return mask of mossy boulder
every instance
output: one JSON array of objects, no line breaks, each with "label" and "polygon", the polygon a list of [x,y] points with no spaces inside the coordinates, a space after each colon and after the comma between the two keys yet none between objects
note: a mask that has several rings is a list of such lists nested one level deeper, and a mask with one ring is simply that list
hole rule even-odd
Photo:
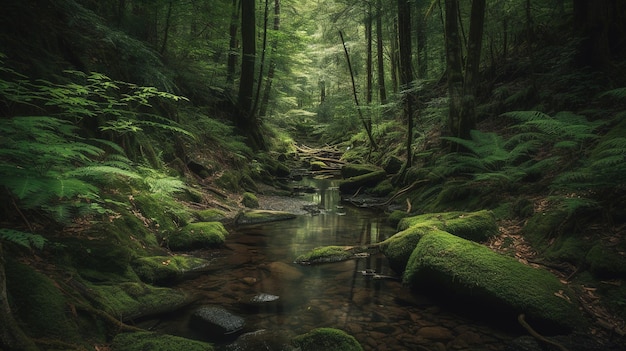
[{"label": "mossy boulder", "polygon": [[345,193],[351,193],[355,192],[361,188],[369,188],[374,187],[382,181],[386,179],[386,173],[384,170],[380,170],[361,175],[352,177],[345,179],[340,182],[339,187],[340,192]]},{"label": "mossy boulder", "polygon": [[585,324],[575,302],[574,294],[551,273],[525,265],[510,257],[501,255],[481,245],[445,232],[434,232],[422,237],[411,255],[403,276],[403,282],[414,288],[434,292],[440,297],[446,297],[450,301],[480,308],[481,315],[492,314],[496,317],[514,321],[518,315],[524,313],[530,324],[544,332],[568,332]]},{"label": "mossy boulder", "polygon": [[474,212],[455,212],[433,213],[404,218],[398,223],[398,230],[404,230],[413,226],[427,226],[436,228],[466,239],[478,242],[485,241],[498,232],[495,217],[491,211],[485,210]]},{"label": "mossy boulder", "polygon": [[591,271],[596,277],[604,279],[617,278],[622,278],[626,277],[626,257],[612,249],[601,243],[597,243],[589,250],[586,256],[586,261],[589,266]]},{"label": "mossy boulder", "polygon": [[198,222],[189,224],[178,231],[171,234],[167,237],[169,248],[173,250],[191,250],[217,246],[223,244],[228,233],[222,223],[218,222]]},{"label": "mossy boulder", "polygon": [[389,195],[394,191],[394,187],[390,179],[385,179],[379,183],[372,189],[371,189],[369,193],[374,196],[383,197],[385,197]]},{"label": "mossy boulder", "polygon": [[341,170],[341,174],[342,178],[346,179],[347,178],[351,178],[371,173],[376,172],[381,170],[380,168],[374,165],[368,164],[348,164],[343,166]]},{"label": "mossy boulder", "polygon": [[78,327],[68,307],[68,302],[56,283],[47,276],[34,270],[30,267],[12,260],[7,260],[5,268],[8,295],[14,312],[23,323],[22,327],[27,334],[40,338],[55,339],[73,343],[80,342],[81,336],[78,331]]},{"label": "mossy boulder", "polygon": [[180,291],[173,289],[161,287],[156,287],[140,282],[130,281],[126,282],[111,284],[97,284],[84,282],[85,288],[89,289],[91,296],[96,308],[101,309],[113,316],[125,321],[147,316],[174,311],[189,303],[190,297]]},{"label": "mossy boulder", "polygon": [[337,246],[328,246],[316,248],[304,254],[300,255],[296,258],[294,262],[300,264],[313,264],[335,262],[344,261],[354,257],[354,252],[351,247]]},{"label": "mossy boulder", "polygon": [[415,248],[422,237],[433,232],[442,232],[439,230],[432,226],[422,226],[416,225],[399,232],[382,242],[379,247],[381,251],[387,258],[390,266],[396,272],[401,273],[404,271],[408,261]]},{"label": "mossy boulder", "polygon": [[293,339],[293,344],[302,351],[326,351],[330,350],[337,351],[362,351],[363,349],[355,338],[341,330],[332,328],[317,328],[305,334],[297,336]]},{"label": "mossy boulder", "polygon": [[199,341],[193,340],[171,335],[161,334],[153,332],[134,332],[132,333],[122,333],[115,336],[111,345],[111,351],[143,351],[147,350],[154,351],[173,351],[177,350],[194,351],[213,351],[214,349],[211,344]]},{"label": "mossy boulder", "polygon": [[387,220],[391,226],[395,227],[397,228],[400,221],[404,218],[408,217],[408,214],[404,211],[399,210],[395,210],[388,216]]},{"label": "mossy boulder", "polygon": [[245,192],[242,197],[241,201],[242,205],[248,208],[258,208],[259,206],[259,201],[257,197],[257,196],[252,193],[248,192]]},{"label": "mossy boulder", "polygon": [[278,221],[291,219],[296,218],[296,215],[291,213],[282,211],[260,210],[253,210],[249,211],[246,211],[240,214],[237,218],[235,222],[240,225],[257,224]]},{"label": "mossy boulder", "polygon": [[324,162],[320,161],[312,161],[310,164],[310,170],[313,171],[319,171],[328,167]]},{"label": "mossy boulder", "polygon": [[204,209],[206,210],[201,210],[194,212],[194,217],[201,222],[210,222],[221,221],[225,219],[226,218],[226,214],[222,211],[217,209]]},{"label": "mossy boulder", "polygon": [[151,256],[149,257],[141,257],[134,260],[131,264],[134,271],[139,277],[143,281],[147,283],[162,285],[173,283],[183,278],[192,272],[200,270],[208,265],[209,261],[199,258],[188,256]]}]

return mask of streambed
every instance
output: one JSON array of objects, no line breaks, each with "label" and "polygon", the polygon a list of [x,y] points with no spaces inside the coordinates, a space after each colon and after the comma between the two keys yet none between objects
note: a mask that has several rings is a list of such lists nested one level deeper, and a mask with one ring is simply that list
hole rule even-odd
[{"label": "streambed", "polygon": [[[285,338],[305,333],[315,328],[330,327],[341,329],[354,336],[366,350],[504,350],[515,334],[455,313],[444,304],[411,292],[396,279],[397,274],[390,269],[384,256],[377,254],[342,262],[308,266],[302,266],[292,263],[297,256],[318,246],[337,245],[354,246],[379,242],[394,234],[396,229],[386,224],[384,214],[342,205],[336,181],[304,179],[301,185],[316,188],[317,192],[301,194],[294,203],[307,204],[308,210],[292,220],[240,227],[227,238],[225,248],[197,252],[193,254],[211,260],[209,271],[194,279],[182,283],[176,287],[198,296],[196,304],[185,311],[142,322],[141,326],[175,335],[214,342],[219,349],[230,350],[236,337],[217,339],[189,328],[190,313],[199,305],[218,306],[245,319],[245,326],[241,333],[265,330]],[[261,198],[261,206],[270,209],[283,209],[285,199]],[[279,298],[267,304],[252,305],[248,302],[260,296],[273,296]]]}]

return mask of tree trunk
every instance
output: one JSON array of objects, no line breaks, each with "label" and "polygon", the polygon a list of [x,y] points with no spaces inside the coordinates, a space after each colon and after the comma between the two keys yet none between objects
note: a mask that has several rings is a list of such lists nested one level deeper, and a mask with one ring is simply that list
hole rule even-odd
[{"label": "tree trunk", "polygon": [[267,39],[268,24],[269,12],[269,0],[265,0],[264,15],[263,35],[262,44],[261,57],[259,71],[258,76],[256,93],[250,113],[251,115],[256,113],[259,102],[262,85],[264,68],[266,55]]},{"label": "tree trunk", "polygon": [[417,14],[419,15],[416,21],[417,47],[417,65],[418,69],[417,76],[418,78],[423,79],[427,78],[428,66],[428,62],[427,41],[428,37],[426,31],[426,20],[425,13],[424,9],[427,4],[422,2],[419,2]]},{"label": "tree trunk", "polygon": [[450,135],[458,137],[463,83],[463,79],[461,59],[461,50],[457,18],[458,0],[445,0],[445,36],[446,58],[446,69],[448,89],[449,106],[448,123],[448,128]]},{"label": "tree trunk", "polygon": [[13,315],[8,300],[6,285],[6,280],[4,254],[1,240],[0,242],[0,350],[21,350],[32,351],[39,350],[33,341],[25,335],[13,317]]},{"label": "tree trunk", "polygon": [[237,38],[240,4],[239,0],[232,0],[232,11],[230,24],[229,29],[230,42],[229,43],[229,50],[227,66],[227,81],[228,85],[233,84],[235,75],[238,53],[238,42]]},{"label": "tree trunk", "polygon": [[160,50],[160,54],[162,55],[164,54],[167,47],[167,43],[169,34],[171,18],[173,3],[173,1],[169,1],[168,6],[164,31],[162,43]]},{"label": "tree trunk", "polygon": [[476,114],[475,110],[476,90],[479,80],[479,71],[481,59],[481,53],[485,12],[485,6],[486,0],[473,0],[472,3],[468,44],[467,45],[467,54],[465,74],[463,86],[463,104],[461,112],[458,135],[464,139],[469,139],[471,130],[476,128]]},{"label": "tree trunk", "polygon": [[400,64],[399,70],[400,72],[400,88],[403,105],[403,115],[407,122],[407,131],[406,148],[407,158],[404,170],[406,170],[412,166],[413,116],[413,94],[411,90],[411,84],[413,80],[413,74],[411,58],[411,14],[410,0],[398,0],[397,4],[398,8],[398,41]]},{"label": "tree trunk", "polygon": [[387,99],[385,83],[384,58],[383,44],[382,25],[382,0],[377,0],[376,23],[377,49],[377,69],[378,77],[379,99],[381,104],[383,105],[387,103]]},{"label": "tree trunk", "polygon": [[[368,106],[372,104],[372,99],[373,65],[373,61],[372,28],[373,23],[372,18],[372,6],[370,1],[367,5],[368,7],[365,20],[366,47],[366,103]],[[371,119],[369,119],[370,127],[371,129]]]},{"label": "tree trunk", "polygon": [[399,76],[398,70],[399,62],[398,37],[399,30],[398,29],[397,19],[398,18],[394,17],[393,24],[393,32],[394,34],[391,41],[391,69],[392,91],[397,94],[399,85],[398,80],[398,74]]},{"label": "tree trunk", "polygon": [[[271,90],[275,73],[276,64],[275,61],[275,56],[278,44],[278,39],[273,39],[271,47],[270,62],[266,79],[266,83],[263,96],[261,103],[259,114],[260,117],[265,117],[267,112],[267,108],[269,104],[270,94],[271,96]],[[275,0],[274,7],[274,19],[273,30],[277,32],[280,28],[280,0]]]}]

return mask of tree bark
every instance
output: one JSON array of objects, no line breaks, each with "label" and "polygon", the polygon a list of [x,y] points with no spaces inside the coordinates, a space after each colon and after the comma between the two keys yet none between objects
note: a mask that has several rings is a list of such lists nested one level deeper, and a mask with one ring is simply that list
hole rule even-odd
[{"label": "tree bark", "polygon": [[[265,117],[267,113],[267,108],[268,108],[275,71],[276,65],[275,60],[275,56],[278,45],[278,39],[273,39],[271,47],[270,60],[263,97],[261,103],[259,114],[260,117]],[[274,5],[274,17],[273,30],[278,32],[280,28],[280,0],[275,0]]]},{"label": "tree bark", "polygon": [[26,336],[17,323],[13,316],[8,299],[6,284],[5,261],[2,243],[0,240],[0,350],[19,350],[34,351],[39,350],[38,348],[32,340]]},{"label": "tree bark", "polygon": [[446,58],[446,68],[449,104],[448,125],[449,133],[453,136],[458,136],[463,83],[463,79],[461,59],[461,50],[457,18],[458,0],[445,0],[445,36]]},{"label": "tree bark", "polygon": [[[366,15],[365,22],[366,44],[366,103],[368,106],[372,103],[372,99],[373,65],[373,47],[372,43],[373,37],[372,32],[373,34],[372,25],[373,27],[372,12],[372,7],[371,2],[368,2]],[[370,120],[370,129],[371,127],[371,118]]]},{"label": "tree bark", "polygon": [[236,69],[238,53],[237,54],[238,45],[237,34],[239,25],[238,24],[239,18],[240,2],[237,0],[232,0],[232,11],[230,24],[229,29],[230,42],[229,43],[229,50],[227,66],[227,82],[229,86],[234,82],[235,73]]},{"label": "tree bark", "polygon": [[411,48],[411,13],[410,0],[398,0],[397,4],[398,8],[398,41],[400,64],[399,70],[400,74],[400,88],[403,105],[403,115],[407,122],[407,131],[406,148],[407,158],[404,170],[406,170],[412,166],[413,118],[413,94],[411,90],[411,86],[413,79],[413,72],[411,58],[412,51]]},{"label": "tree bark", "polygon": [[387,98],[385,82],[384,57],[383,45],[382,16],[382,0],[377,0],[376,11],[376,26],[377,48],[377,68],[378,78],[379,100],[382,105],[385,105],[387,102]]},{"label": "tree bark", "polygon": [[264,69],[266,57],[267,39],[268,24],[269,14],[269,0],[265,0],[264,15],[263,34],[261,54],[260,64],[257,83],[257,87],[253,104],[251,109],[250,114],[255,114],[259,103],[261,88],[262,88],[263,76]]},{"label": "tree bark", "polygon": [[427,78],[428,66],[428,62],[427,41],[428,37],[426,31],[426,18],[424,12],[424,8],[427,4],[420,2],[418,6],[416,25],[417,43],[417,68],[418,66],[417,77],[423,79]]}]

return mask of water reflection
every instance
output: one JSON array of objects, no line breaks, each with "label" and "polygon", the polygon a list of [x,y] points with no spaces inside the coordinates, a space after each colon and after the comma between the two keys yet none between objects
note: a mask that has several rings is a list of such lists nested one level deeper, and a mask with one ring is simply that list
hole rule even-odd
[{"label": "water reflection", "polygon": [[[318,204],[319,213],[315,215],[303,215],[293,220],[242,227],[228,237],[225,249],[209,251],[200,254],[212,259],[213,271],[194,280],[182,283],[179,287],[200,296],[199,304],[219,305],[245,318],[247,331],[267,330],[279,331],[284,335],[298,335],[319,327],[333,327],[342,329],[356,337],[365,350],[410,350],[427,346],[432,349],[451,348],[460,350],[479,349],[503,350],[504,341],[510,337],[447,312],[425,297],[412,294],[396,280],[389,278],[395,275],[382,255],[374,254],[369,257],[331,264],[300,266],[292,263],[297,256],[319,246],[336,245],[354,246],[380,242],[396,231],[385,223],[385,218],[379,213],[361,210],[341,203],[336,180],[304,180],[302,186],[314,186],[319,191],[302,195],[305,200]],[[169,316],[168,321],[160,321],[159,327],[162,331],[183,336],[210,340],[208,336],[195,334],[186,329],[188,315]],[[256,294],[270,294],[280,296],[279,302],[267,308],[251,311],[243,302]],[[379,274],[384,279],[376,279],[367,272]]]}]

